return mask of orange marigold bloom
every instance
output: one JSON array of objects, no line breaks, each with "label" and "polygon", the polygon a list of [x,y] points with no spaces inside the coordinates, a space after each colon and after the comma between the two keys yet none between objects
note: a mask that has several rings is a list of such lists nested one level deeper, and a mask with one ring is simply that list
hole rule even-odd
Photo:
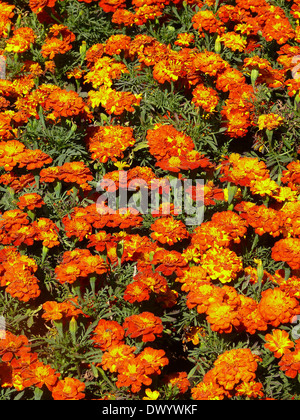
[{"label": "orange marigold bloom", "polygon": [[54,24],[50,29],[47,37],[43,46],[41,50],[43,57],[47,58],[48,56],[51,61],[57,54],[64,54],[72,49],[72,43],[76,38],[73,32],[70,31],[67,26],[56,24]]},{"label": "orange marigold bloom", "polygon": [[34,42],[37,37],[35,33],[31,28],[27,27],[22,27],[15,30],[12,38],[7,41],[5,50],[9,52],[18,53],[22,53],[28,50],[30,47]]},{"label": "orange marigold bloom", "polygon": [[225,28],[222,22],[217,19],[213,11],[207,10],[201,10],[193,16],[192,20],[193,24],[193,27],[198,30],[201,36],[203,37],[205,36],[205,32],[222,34],[225,30]]},{"label": "orange marigold bloom", "polygon": [[107,350],[112,346],[123,344],[124,340],[124,336],[125,332],[123,327],[115,321],[106,320],[102,318],[98,323],[96,327],[93,332],[94,332],[93,341],[95,342],[95,346],[100,348],[102,351]]},{"label": "orange marigold bloom", "polygon": [[264,179],[269,178],[269,172],[264,162],[261,161],[257,158],[253,158],[243,157],[236,153],[232,153],[230,157],[221,163],[220,168],[221,175],[220,180],[222,182],[227,181],[232,183],[236,185],[245,186],[250,186],[250,182],[253,180]]},{"label": "orange marigold bloom", "polygon": [[271,113],[269,114],[264,114],[259,116],[258,120],[258,124],[259,130],[267,129],[270,131],[274,130],[275,129],[283,123],[283,118],[278,115],[278,114]]},{"label": "orange marigold bloom", "polygon": [[300,370],[300,342],[298,339],[296,342],[295,350],[293,351],[287,350],[285,354],[283,355],[281,360],[279,362],[280,370],[285,372],[285,375],[289,377],[290,378],[294,378],[299,374]]},{"label": "orange marigold bloom", "polygon": [[190,309],[197,306],[197,311],[199,314],[206,313],[209,307],[215,303],[222,302],[224,294],[222,291],[222,289],[211,284],[201,284],[188,293],[186,305]]},{"label": "orange marigold bloom", "polygon": [[287,263],[293,270],[300,270],[300,238],[285,238],[287,239],[282,239],[275,243],[274,247],[272,249],[272,258],[276,261],[283,261]]},{"label": "orange marigold bloom", "polygon": [[31,349],[29,342],[26,336],[22,335],[13,335],[10,331],[6,331],[5,338],[0,339],[0,355],[3,362],[9,362],[15,357],[20,357],[24,354],[29,353]]},{"label": "orange marigold bloom", "polygon": [[214,111],[219,102],[219,97],[216,91],[210,87],[206,87],[202,84],[200,84],[194,89],[193,93],[192,91],[193,97],[192,102],[194,103],[196,107],[200,107],[204,109],[205,112],[211,113]]},{"label": "orange marigold bloom", "polygon": [[195,400],[204,401],[223,400],[226,393],[226,392],[223,387],[221,387],[217,384],[212,382],[206,381],[202,381],[204,382],[201,382],[195,387],[191,389],[192,397]]},{"label": "orange marigold bloom", "polygon": [[169,386],[178,390],[180,394],[183,394],[187,392],[191,385],[186,372],[176,372],[164,376],[163,382],[167,384]]},{"label": "orange marigold bloom", "polygon": [[247,229],[248,223],[241,217],[236,213],[232,211],[225,211],[221,212],[217,212],[213,214],[211,221],[213,223],[221,228],[220,230],[222,230],[228,233],[235,243],[240,243],[240,238],[245,236]]},{"label": "orange marigold bloom", "polygon": [[130,303],[146,301],[150,299],[150,289],[145,283],[138,281],[134,281],[134,282],[128,285],[125,290],[124,295],[124,300],[130,302]]},{"label": "orange marigold bloom", "polygon": [[123,328],[128,331],[126,331],[126,336],[130,335],[132,339],[133,338],[141,337],[142,341],[145,342],[154,341],[156,338],[156,336],[161,336],[163,329],[163,325],[161,319],[150,312],[144,312],[138,315],[133,315],[126,318],[123,324]]},{"label": "orange marigold bloom", "polygon": [[134,358],[128,358],[122,362],[120,366],[117,380],[116,385],[118,388],[125,387],[131,387],[131,392],[136,393],[140,391],[143,384],[144,385],[148,386],[152,384],[152,379],[147,376],[145,372],[145,366],[140,362],[138,357]]},{"label": "orange marigold bloom", "polygon": [[145,371],[146,374],[149,375],[153,374],[160,375],[161,373],[161,368],[169,364],[169,361],[167,357],[165,357],[165,352],[164,350],[154,349],[150,347],[146,347],[138,356],[139,362],[144,365]]},{"label": "orange marigold bloom", "polygon": [[263,397],[264,395],[263,390],[263,385],[258,382],[252,381],[250,382],[245,382],[237,386],[235,390],[237,396],[245,396],[252,399],[254,398]]},{"label": "orange marigold bloom", "polygon": [[283,17],[274,13],[266,22],[262,30],[262,34],[264,38],[268,41],[276,40],[277,43],[281,45],[284,44],[295,37],[295,32],[287,17]]},{"label": "orange marigold bloom", "polygon": [[85,384],[76,378],[66,377],[65,379],[61,380],[59,380],[57,384],[52,390],[52,396],[54,400],[80,400],[84,398],[85,396],[84,392],[85,388]]},{"label": "orange marigold bloom", "polygon": [[96,160],[97,158],[102,163],[106,163],[110,159],[116,162],[118,158],[123,159],[124,155],[124,151],[135,144],[135,140],[133,136],[133,129],[129,127],[115,126],[106,126],[104,127],[99,127],[89,130],[86,140],[88,148],[91,154],[92,159]]},{"label": "orange marigold bloom", "polygon": [[24,154],[25,150],[25,145],[16,140],[8,140],[10,141],[6,141],[0,142],[0,166],[5,167],[3,168],[7,171],[11,171],[21,160],[22,162],[22,155]]},{"label": "orange marigold bloom", "polygon": [[25,207],[26,208],[30,210],[34,210],[36,208],[41,208],[45,203],[40,195],[35,193],[28,193],[19,197],[19,201],[18,201],[17,205],[22,211]]},{"label": "orange marigold bloom", "polygon": [[178,277],[177,277],[175,281],[182,283],[183,283],[181,290],[186,292],[193,291],[197,291],[198,287],[204,284],[210,284],[210,279],[206,271],[203,267],[199,266],[192,266],[188,268],[190,269],[184,270],[184,271],[182,276]]},{"label": "orange marigold bloom", "polygon": [[234,251],[224,248],[222,250],[218,247],[219,248],[211,248],[202,256],[201,265],[205,269],[212,280],[219,279],[222,283],[226,283],[236,279],[239,273],[243,268],[242,260],[236,255]]},{"label": "orange marigold bloom", "polygon": [[187,263],[179,252],[173,250],[169,251],[161,249],[154,253],[152,264],[157,265],[156,272],[160,272],[166,276],[170,276],[174,271],[178,276],[182,275],[182,268],[186,268],[188,264]]},{"label": "orange marigold bloom", "polygon": [[22,157],[19,163],[19,167],[21,168],[26,167],[27,170],[33,170],[41,167],[47,164],[51,164],[53,160],[49,155],[45,153],[38,149],[33,150],[29,149],[26,149],[22,155]]},{"label": "orange marigold bloom", "polygon": [[243,349],[232,349],[220,355],[214,363],[213,369],[204,377],[204,382],[210,379],[216,384],[222,387],[227,391],[233,390],[235,386],[240,384],[242,382],[250,383],[256,378],[256,373],[258,366],[257,362],[261,360],[260,358],[252,353],[250,349],[247,348]]},{"label": "orange marigold bloom", "polygon": [[300,160],[299,160],[291,162],[287,165],[287,169],[283,171],[282,177],[281,180],[282,182],[288,184],[289,187],[293,190],[300,190]]},{"label": "orange marigold bloom", "polygon": [[179,35],[178,33],[177,39],[174,44],[183,47],[188,47],[195,41],[195,37],[194,34],[188,33],[180,33]]},{"label": "orange marigold bloom", "polygon": [[39,361],[30,364],[30,366],[22,373],[22,377],[24,380],[24,386],[27,387],[34,386],[40,388],[42,388],[45,384],[49,390],[52,391],[57,382],[58,378],[60,374],[55,372],[55,371],[50,365],[46,365]]},{"label": "orange marigold bloom", "polygon": [[59,228],[58,227],[51,219],[45,218],[39,218],[38,220],[33,222],[33,228],[34,226],[36,232],[36,236],[35,240],[43,241],[42,242],[44,247],[51,248],[60,244],[58,232],[59,232]]},{"label": "orange marigold bloom", "polygon": [[247,43],[246,39],[242,37],[238,34],[234,32],[228,32],[224,34],[219,38],[220,42],[224,43],[225,47],[226,47],[233,51],[237,51],[242,52],[245,50]]},{"label": "orange marigold bloom", "polygon": [[43,104],[44,111],[49,111],[52,113],[47,117],[53,119],[63,117],[67,118],[73,116],[80,115],[82,116],[89,115],[89,109],[82,98],[75,92],[71,90],[68,91],[64,89],[55,89],[48,96]]},{"label": "orange marigold bloom", "polygon": [[272,334],[268,334],[265,336],[266,344],[264,344],[264,347],[268,349],[272,352],[273,352],[276,358],[280,358],[290,350],[288,349],[294,348],[295,344],[289,339],[289,335],[286,331],[282,330],[274,329],[276,330],[273,330]]},{"label": "orange marigold bloom", "polygon": [[205,51],[198,53],[193,60],[193,65],[198,72],[199,70],[208,75],[212,76],[216,76],[224,71],[229,68],[229,64],[224,60],[217,54],[213,52],[205,50]]},{"label": "orange marigold bloom", "polygon": [[126,7],[125,0],[100,0],[99,5],[105,12],[115,12],[119,9],[122,9]]},{"label": "orange marigold bloom", "polygon": [[45,7],[53,8],[54,7],[57,0],[29,0],[29,6],[33,12],[37,14],[42,12],[43,11]]},{"label": "orange marigold bloom", "polygon": [[194,149],[194,144],[193,140],[182,132],[177,131],[172,125],[165,125],[157,124],[152,130],[148,130],[147,135],[147,139],[150,153],[159,161],[176,156],[180,157],[187,156],[188,152],[192,152]]},{"label": "orange marigold bloom", "polygon": [[299,302],[295,298],[290,296],[279,288],[273,289],[268,289],[262,293],[262,297],[258,307],[259,311],[267,323],[277,328],[280,324],[289,323],[294,315],[300,314],[300,309]]},{"label": "orange marigold bloom", "polygon": [[176,220],[171,216],[166,216],[168,217],[163,217],[156,220],[151,226],[151,230],[153,231],[150,235],[152,239],[156,240],[163,244],[167,243],[169,245],[173,245],[178,242],[188,238],[189,234],[183,222]]},{"label": "orange marigold bloom", "polygon": [[232,68],[228,68],[223,72],[217,75],[216,88],[224,92],[227,92],[233,89],[237,88],[241,85],[246,83],[246,79],[244,75],[239,70]]},{"label": "orange marigold bloom", "polygon": [[111,345],[104,353],[102,357],[101,365],[104,370],[108,370],[112,373],[118,372],[120,369],[123,362],[129,359],[135,359],[134,353],[137,347],[132,347],[128,345],[122,344],[117,344],[115,345]]},{"label": "orange marigold bloom", "polygon": [[252,203],[248,202],[243,202],[236,206],[236,210],[242,211],[241,216],[246,219],[250,226],[254,228],[256,233],[260,236],[267,232],[272,236],[275,237],[279,236],[281,232],[283,222],[279,212],[274,209],[265,207],[265,205],[257,206]]}]

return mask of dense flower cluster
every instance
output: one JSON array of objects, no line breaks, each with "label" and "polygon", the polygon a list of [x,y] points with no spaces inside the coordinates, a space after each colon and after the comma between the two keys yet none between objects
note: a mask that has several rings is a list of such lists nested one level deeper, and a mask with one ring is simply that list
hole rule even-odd
[{"label": "dense flower cluster", "polygon": [[143,400],[160,399],[177,400],[270,399],[299,399],[300,343],[297,325],[300,313],[300,25],[300,0],[279,1],[255,0],[216,1],[212,0],[30,0],[25,9],[0,1],[0,381],[1,398],[71,400],[92,399]]}]

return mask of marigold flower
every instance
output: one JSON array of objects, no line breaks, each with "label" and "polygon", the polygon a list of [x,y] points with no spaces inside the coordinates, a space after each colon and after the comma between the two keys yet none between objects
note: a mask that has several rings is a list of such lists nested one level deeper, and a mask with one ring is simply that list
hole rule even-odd
[{"label": "marigold flower", "polygon": [[283,122],[283,118],[278,115],[278,114],[271,113],[269,114],[264,114],[259,116],[258,120],[258,124],[259,130],[267,129],[270,131],[271,131],[279,127]]},{"label": "marigold flower", "polygon": [[48,56],[51,61],[57,54],[64,54],[72,49],[72,43],[76,38],[73,32],[70,31],[67,26],[56,24],[54,24],[50,29],[47,37],[42,47],[41,52],[43,57],[47,58]]},{"label": "marigold flower", "polygon": [[243,157],[236,153],[232,153],[229,158],[221,162],[220,169],[221,173],[220,182],[228,181],[236,185],[245,186],[250,186],[250,182],[253,180],[264,179],[269,178],[269,172],[264,162],[260,161],[256,158]]},{"label": "marigold flower", "polygon": [[237,88],[241,85],[246,83],[246,79],[244,75],[238,70],[233,68],[228,68],[223,72],[217,75],[216,88],[224,92],[227,92],[233,89]]},{"label": "marigold flower", "polygon": [[145,284],[139,281],[134,281],[134,282],[128,285],[124,293],[124,300],[130,302],[130,303],[146,301],[150,299],[150,293],[149,295],[150,290],[148,286]]},{"label": "marigold flower", "polygon": [[191,385],[186,372],[176,372],[164,376],[163,382],[167,384],[168,386],[172,386],[172,388],[177,388],[177,389],[181,395],[182,394],[186,393]]},{"label": "marigold flower", "polygon": [[300,238],[287,238],[277,241],[272,249],[272,258],[276,261],[285,261],[292,269],[296,270],[300,270]]},{"label": "marigold flower", "polygon": [[124,333],[124,328],[115,321],[106,320],[102,318],[98,323],[98,324],[94,330],[94,335],[92,339],[95,343],[95,346],[100,348],[102,351],[107,350],[112,346],[123,344],[124,337],[125,331]]},{"label": "marigold flower", "polygon": [[217,54],[213,52],[209,51],[204,51],[199,53],[194,57],[193,64],[196,70],[201,71],[206,74],[212,76],[216,76],[224,71],[229,68],[229,64],[224,60]]},{"label": "marigold flower", "polygon": [[195,400],[204,401],[219,400],[223,400],[226,393],[226,392],[223,387],[222,387],[215,383],[206,381],[202,381],[204,382],[201,382],[195,387],[191,389],[192,397]]},{"label": "marigold flower", "polygon": [[101,365],[104,370],[108,370],[112,373],[118,372],[123,362],[131,358],[134,359],[135,357],[133,353],[136,349],[135,347],[131,347],[127,345],[123,344],[117,344],[115,345],[111,345],[104,353],[102,357]]},{"label": "marigold flower", "polygon": [[210,248],[202,257],[202,266],[207,272],[211,279],[214,280],[219,279],[223,283],[231,282],[232,280],[236,279],[239,273],[243,269],[243,265],[241,260],[234,252],[224,247],[220,253],[220,248]]},{"label": "marigold flower", "polygon": [[183,47],[188,47],[194,42],[195,38],[194,34],[188,33],[180,33],[179,35],[178,33],[177,39],[174,44]]},{"label": "marigold flower", "polygon": [[156,340],[156,336],[161,336],[163,329],[163,325],[161,319],[150,312],[144,312],[138,315],[133,315],[126,318],[123,324],[123,327],[126,331],[126,336],[130,335],[132,339],[133,338],[141,337],[143,342],[148,342]]},{"label": "marigold flower", "polygon": [[281,232],[283,222],[280,216],[279,212],[271,208],[267,208],[265,205],[257,206],[252,203],[248,202],[243,202],[236,206],[236,209],[242,211],[241,216],[246,219],[250,226],[254,228],[256,233],[261,236],[266,232],[275,237],[279,236]]},{"label": "marigold flower", "polygon": [[213,379],[215,383],[222,387],[227,391],[233,390],[235,386],[240,384],[240,382],[244,382],[248,383],[253,381],[256,377],[256,371],[258,367],[258,363],[256,363],[262,359],[252,353],[250,349],[247,348],[243,349],[232,349],[220,355],[214,363],[214,368],[204,378],[204,382],[209,378]]},{"label": "marigold flower", "polygon": [[300,344],[299,340],[297,340],[296,345],[294,351],[287,350],[285,354],[283,355],[281,360],[279,362],[280,370],[284,372],[287,377],[291,378],[295,378],[300,371]]},{"label": "marigold flower", "polygon": [[197,311],[199,314],[206,313],[209,307],[215,303],[222,302],[224,294],[220,288],[215,286],[211,284],[202,284],[195,288],[189,292],[186,303],[188,308],[192,308],[197,306]]},{"label": "marigold flower", "polygon": [[252,399],[255,398],[255,399],[259,397],[264,397],[263,389],[263,385],[258,382],[253,381],[249,382],[245,382],[237,386],[235,390],[237,396],[245,396]]},{"label": "marigold flower", "polygon": [[126,7],[125,0],[102,0],[99,2],[99,6],[107,13],[110,12],[114,12],[118,10],[118,9],[122,9]]},{"label": "marigold flower", "polygon": [[145,366],[140,362],[138,357],[134,358],[128,358],[122,362],[120,366],[117,380],[116,385],[118,388],[125,387],[131,387],[131,392],[136,393],[140,391],[143,384],[144,385],[148,386],[152,384],[152,379],[147,376],[145,372]]},{"label": "marigold flower", "polygon": [[272,334],[268,334],[265,336],[266,344],[264,344],[264,347],[268,349],[272,352],[273,352],[276,358],[280,358],[290,350],[288,349],[294,348],[295,344],[289,339],[289,335],[286,331],[282,330],[274,329],[276,330],[273,330]]},{"label": "marigold flower", "polygon": [[22,373],[22,377],[24,380],[24,387],[34,386],[40,388],[41,388],[45,385],[51,392],[59,379],[60,374],[55,372],[55,371],[50,365],[46,365],[39,361],[30,364],[30,366]]},{"label": "marigold flower", "polygon": [[300,186],[300,162],[299,160],[291,162],[287,165],[287,169],[283,171],[282,177],[281,180],[282,182],[287,184],[292,190],[298,190]]},{"label": "marigold flower", "polygon": [[27,27],[22,27],[15,30],[12,38],[7,41],[5,50],[9,52],[18,53],[22,53],[26,51],[30,48],[30,45],[34,43],[34,42],[37,37],[35,33],[31,28]]},{"label": "marigold flower", "polygon": [[201,36],[204,37],[204,32],[212,33],[216,33],[220,34],[224,32],[225,28],[222,22],[218,20],[213,12],[214,11],[207,10],[203,11],[201,10],[193,16],[192,20],[193,24],[193,27],[198,30]]},{"label": "marigold flower", "polygon": [[115,162],[116,162],[119,157],[120,159],[124,158],[124,151],[135,144],[135,140],[133,136],[133,129],[129,127],[115,126],[107,126],[103,127],[98,127],[88,131],[88,134],[86,138],[87,145],[90,153],[93,160],[99,159],[100,163],[106,163],[110,159]]},{"label": "marigold flower", "polygon": [[228,32],[219,37],[220,41],[224,43],[225,47],[226,47],[233,51],[237,51],[242,52],[245,50],[247,43],[246,39],[242,37],[238,34],[235,32]]},{"label": "marigold flower", "polygon": [[163,217],[156,220],[151,226],[151,230],[153,231],[150,235],[152,239],[156,240],[163,244],[167,243],[169,245],[173,245],[178,242],[189,237],[189,235],[183,222],[175,220],[172,216],[166,216],[168,217]]},{"label": "marigold flower", "polygon": [[42,242],[44,247],[51,248],[60,244],[58,232],[59,232],[59,228],[58,227],[51,219],[45,218],[39,218],[38,220],[33,222],[33,227],[35,228],[36,234],[35,240],[43,241]]},{"label": "marigold flower", "polygon": [[22,210],[26,208],[29,210],[33,210],[36,208],[41,208],[45,203],[40,195],[35,193],[29,193],[23,195],[19,197],[19,202],[18,200],[17,206]]},{"label": "marigold flower", "polygon": [[291,297],[286,293],[278,288],[273,289],[268,289],[262,292],[262,297],[258,307],[259,311],[267,323],[277,328],[280,324],[289,323],[292,317],[296,315],[300,314],[300,310],[299,303],[294,297]]},{"label": "marigold flower", "polygon": [[240,324],[240,320],[239,313],[230,305],[225,303],[217,302],[210,305],[206,312],[208,316],[207,315],[207,320],[210,325],[212,330],[217,332],[221,334],[224,333],[231,333],[233,326],[237,328]]},{"label": "marigold flower", "polygon": [[154,253],[152,264],[157,265],[156,272],[160,272],[166,276],[170,276],[174,271],[178,276],[182,275],[182,268],[187,268],[187,263],[179,252],[175,251],[169,251],[161,249]]},{"label": "marigold flower", "polygon": [[159,375],[161,374],[161,368],[169,364],[169,361],[167,357],[165,357],[165,352],[164,350],[154,349],[150,347],[146,347],[138,356],[139,362],[144,365],[146,375],[156,374]]},{"label": "marigold flower", "polygon": [[85,384],[76,378],[66,377],[65,379],[61,380],[59,380],[57,384],[52,390],[52,396],[54,400],[79,400],[84,398],[85,396],[84,392],[85,388]]},{"label": "marigold flower", "polygon": [[192,102],[194,103],[196,107],[200,107],[204,109],[205,112],[211,113],[214,111],[219,102],[219,98],[217,92],[213,89],[209,87],[205,87],[203,84],[199,84],[194,90],[193,93],[192,91],[193,97]]},{"label": "marigold flower", "polygon": [[0,355],[3,362],[9,362],[15,357],[20,357],[24,354],[29,353],[31,349],[29,342],[26,336],[22,335],[13,335],[10,331],[6,331],[5,338],[0,340]]},{"label": "marigold flower", "polygon": [[42,12],[45,7],[49,7],[52,8],[54,7],[57,0],[29,0],[29,6],[33,12],[37,14]]}]

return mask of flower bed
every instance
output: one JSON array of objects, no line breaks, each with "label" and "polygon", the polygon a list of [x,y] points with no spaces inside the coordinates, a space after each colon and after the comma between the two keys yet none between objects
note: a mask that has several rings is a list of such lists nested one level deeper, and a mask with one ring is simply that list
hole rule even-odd
[{"label": "flower bed", "polygon": [[0,1],[0,352],[0,399],[121,400],[299,399],[300,337],[297,326],[300,314],[300,107],[300,1],[234,0],[230,1],[200,0],[100,0],[15,0],[13,5]]}]

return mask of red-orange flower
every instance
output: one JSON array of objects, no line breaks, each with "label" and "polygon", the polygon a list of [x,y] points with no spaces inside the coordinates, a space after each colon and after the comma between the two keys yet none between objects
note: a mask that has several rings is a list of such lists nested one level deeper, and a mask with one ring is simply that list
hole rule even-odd
[{"label": "red-orange flower", "polygon": [[259,304],[259,311],[267,323],[277,328],[280,324],[289,323],[294,315],[300,314],[300,309],[299,302],[293,297],[291,297],[283,291],[278,288],[273,289],[268,289],[262,292],[262,296],[261,300]]},{"label": "red-orange flower", "polygon": [[106,320],[102,318],[98,323],[98,324],[94,330],[93,342],[94,341],[96,346],[102,350],[106,350],[115,345],[123,344],[124,334],[124,328],[115,321]]},{"label": "red-orange flower", "polygon": [[66,377],[65,379],[61,380],[59,380],[57,384],[52,390],[52,396],[54,400],[79,400],[84,398],[85,396],[84,392],[85,388],[85,384],[76,378]]},{"label": "red-orange flower", "polygon": [[156,340],[156,336],[161,336],[163,329],[163,325],[161,319],[150,312],[144,312],[138,315],[133,315],[126,318],[123,324],[123,327],[126,331],[126,336],[130,335],[132,339],[133,338],[141,337],[143,342],[148,342]]},{"label": "red-orange flower", "polygon": [[280,358],[290,350],[288,349],[294,348],[295,344],[289,339],[289,335],[286,331],[282,330],[274,329],[276,330],[273,330],[272,334],[268,334],[265,336],[266,344],[263,346],[273,352],[276,358]]}]

